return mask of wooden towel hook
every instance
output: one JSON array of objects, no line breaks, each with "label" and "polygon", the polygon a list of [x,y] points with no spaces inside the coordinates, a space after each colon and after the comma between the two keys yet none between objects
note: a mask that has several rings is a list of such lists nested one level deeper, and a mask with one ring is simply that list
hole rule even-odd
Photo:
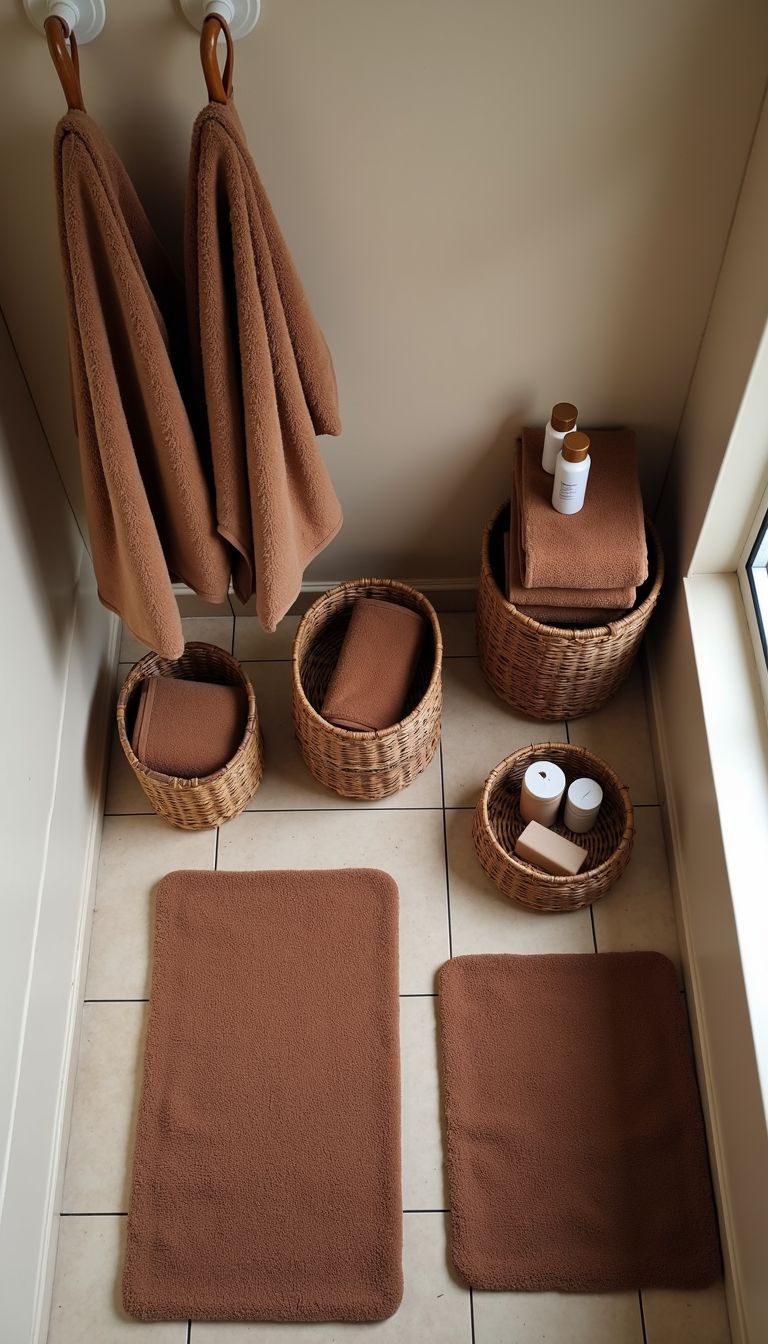
[{"label": "wooden towel hook", "polygon": [[78,47],[74,32],[69,27],[59,16],[52,16],[47,18],[44,25],[48,48],[70,110],[85,111],[80,79]]},{"label": "wooden towel hook", "polygon": [[[232,92],[233,72],[233,42],[229,26],[225,20],[218,14],[207,15],[202,25],[200,45],[201,62],[207,88],[209,99],[220,104],[226,104]],[[224,33],[227,51],[223,75],[220,71],[217,47],[219,31]]]}]

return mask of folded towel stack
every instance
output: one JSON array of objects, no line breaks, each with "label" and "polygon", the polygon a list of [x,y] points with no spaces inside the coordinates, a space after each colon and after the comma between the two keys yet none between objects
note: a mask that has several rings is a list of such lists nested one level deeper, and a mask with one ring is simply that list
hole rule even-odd
[{"label": "folded towel stack", "polygon": [[154,676],[146,679],[141,686],[136,719],[131,744],[136,757],[150,769],[179,778],[204,778],[225,766],[233,757],[243,738],[247,721],[247,694],[242,686],[225,685]]},{"label": "folded towel stack", "polygon": [[321,711],[324,718],[338,727],[359,731],[381,730],[397,723],[402,716],[426,632],[425,622],[419,613],[396,603],[365,597],[355,603],[336,666],[333,670]]},{"label": "folded towel stack", "polygon": [[545,623],[591,626],[615,620],[634,605],[637,587],[648,577],[648,559],[634,435],[630,430],[590,430],[592,464],[584,507],[577,515],[561,516],[551,505],[552,478],[541,466],[543,431],[525,429],[514,467],[509,539],[506,548],[508,599],[525,614]]}]

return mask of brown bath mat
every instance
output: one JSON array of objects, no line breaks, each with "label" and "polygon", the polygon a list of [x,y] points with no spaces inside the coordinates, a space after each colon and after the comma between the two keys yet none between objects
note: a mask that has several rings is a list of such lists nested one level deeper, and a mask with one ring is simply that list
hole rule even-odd
[{"label": "brown bath mat", "polygon": [[720,1262],[704,1137],[683,1004],[672,963],[655,952],[593,955],[461,956],[443,965],[439,974],[439,1004],[453,1263],[471,1286],[487,1290],[600,1292],[648,1287],[690,1289],[708,1284],[719,1274]]},{"label": "brown bath mat", "polygon": [[122,1300],[128,1313],[145,1320],[369,1321],[390,1316],[401,1301],[402,1285],[398,1007],[398,895],[393,879],[381,871],[345,870],[234,873],[176,872],[163,879],[156,892],[153,977],[128,1226]]}]

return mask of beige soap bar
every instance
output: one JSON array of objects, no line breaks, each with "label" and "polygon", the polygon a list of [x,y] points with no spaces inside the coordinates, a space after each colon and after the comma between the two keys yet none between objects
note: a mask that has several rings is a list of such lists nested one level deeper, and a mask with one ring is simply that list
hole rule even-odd
[{"label": "beige soap bar", "polygon": [[587,856],[587,850],[535,821],[530,821],[515,843],[515,853],[520,857],[538,866],[553,875],[575,875],[581,868]]}]

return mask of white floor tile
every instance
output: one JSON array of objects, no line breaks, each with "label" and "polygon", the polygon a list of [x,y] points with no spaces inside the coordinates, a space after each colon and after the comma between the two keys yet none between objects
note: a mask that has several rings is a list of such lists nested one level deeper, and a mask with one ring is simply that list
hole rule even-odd
[{"label": "white floor tile", "polygon": [[258,618],[253,616],[237,617],[235,624],[235,634],[234,655],[241,660],[290,660],[292,656],[293,644],[301,617],[289,615],[283,618],[275,632],[270,634],[264,630]]},{"label": "white floor tile", "polygon": [[646,807],[635,810],[636,834],[630,862],[621,879],[607,894],[592,906],[598,951],[654,950],[665,954],[680,968],[680,954],[669,877],[669,873],[659,807]]},{"label": "white floor tile", "polygon": [[403,1114],[402,1125],[403,1207],[410,1210],[433,1210],[447,1208],[447,1201],[444,1189],[440,1096],[438,1072],[436,1001],[433,997],[403,997],[400,1001],[400,1019]]},{"label": "white floor tile", "polygon": [[59,1234],[51,1313],[47,1344],[186,1344],[187,1323],[143,1323],[132,1319],[123,1312],[120,1302],[120,1283],[124,1253],[125,1217],[63,1217],[59,1221]]},{"label": "white floor tile", "polygon": [[658,799],[648,727],[646,705],[641,670],[636,663],[627,681],[614,698],[600,710],[583,718],[569,721],[570,742],[586,747],[608,763],[627,787],[634,804],[656,803]]},{"label": "white floor tile", "polygon": [[218,869],[239,870],[289,868],[373,867],[389,872],[398,884],[400,897],[400,989],[402,993],[432,993],[436,968],[448,957],[448,929],[442,815],[439,811],[379,811],[343,812],[247,812],[220,829]]},{"label": "white floor tile", "polygon": [[445,657],[477,657],[477,646],[475,628],[475,612],[440,612],[438,616],[443,638],[443,651]]},{"label": "white floor tile", "polygon": [[446,1233],[444,1216],[440,1214],[409,1214],[404,1217],[404,1297],[398,1311],[387,1321],[375,1324],[313,1325],[192,1323],[191,1344],[257,1344],[261,1341],[283,1341],[287,1344],[363,1344],[371,1340],[385,1344],[471,1344],[469,1294],[452,1277],[446,1265]]},{"label": "white floor tile", "polygon": [[[186,616],[182,618],[182,628],[185,641],[198,641],[216,644],[230,652],[232,644],[234,617],[230,614],[198,616]],[[119,660],[134,663],[144,656],[149,650],[143,645],[124,627],[122,637]]]},{"label": "white floor tile", "polygon": [[490,1293],[474,1292],[473,1297],[475,1344],[600,1344],[644,1344],[638,1294],[632,1293],[590,1295],[546,1293]]},{"label": "white floor tile", "polygon": [[86,999],[133,999],[147,997],[149,990],[151,939],[152,899],[154,887],[165,874],[178,868],[213,869],[215,865],[216,831],[187,832],[180,830],[153,816],[109,817],[105,819],[97,877],[95,903],[86,986]]},{"label": "white floor tile", "polygon": [[485,681],[476,659],[447,659],[444,666],[443,764],[445,783],[445,801],[447,806],[474,806],[487,776],[495,765],[521,746],[531,743],[566,740],[565,726],[561,723],[542,724],[518,716],[496,696]]},{"label": "white floor tile", "polygon": [[642,1293],[647,1344],[730,1344],[731,1338],[723,1283],[718,1283],[704,1290],[689,1293],[654,1290],[647,1290]]},{"label": "white floor tile", "polygon": [[87,1003],[84,1008],[69,1144],[66,1163],[62,1211],[66,1213],[117,1213],[127,1211],[133,1136],[142,1064],[147,1005],[142,1003]]},{"label": "white floor tile", "polygon": [[258,710],[264,739],[264,774],[260,787],[248,805],[248,810],[319,808],[365,810],[386,810],[396,808],[440,807],[442,803],[439,750],[427,769],[407,789],[373,804],[343,798],[314,780],[303,761],[296,743],[291,708],[291,664],[282,662],[247,662],[244,666],[255,687]]},{"label": "white floor tile", "polygon": [[593,952],[592,930],[588,910],[559,914],[542,914],[531,911],[504,896],[487,876],[478,861],[471,835],[473,812],[461,811],[446,812],[449,865],[449,884],[453,954],[504,953]]}]

